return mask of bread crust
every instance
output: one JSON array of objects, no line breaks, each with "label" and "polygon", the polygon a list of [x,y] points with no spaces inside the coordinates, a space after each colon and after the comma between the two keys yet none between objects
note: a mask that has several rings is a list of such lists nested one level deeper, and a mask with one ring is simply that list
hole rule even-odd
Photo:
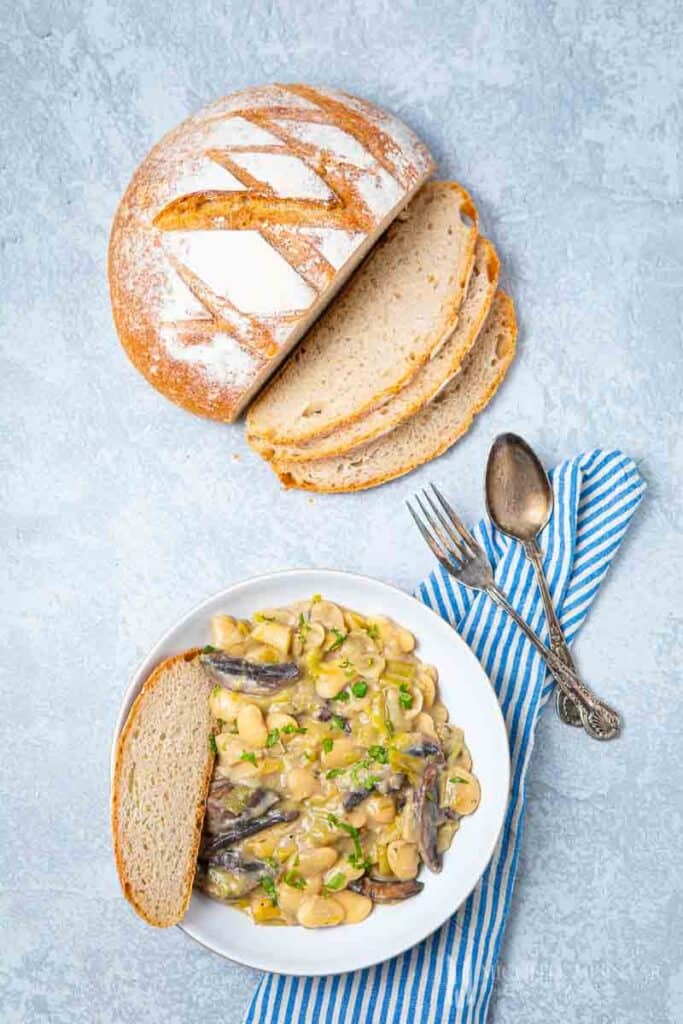
[{"label": "bread crust", "polygon": [[295,480],[284,466],[275,462],[270,464],[285,489],[298,489],[318,493],[351,493],[376,487],[408,474],[420,466],[442,455],[468,431],[472,424],[476,415],[483,410],[495,394],[506,375],[516,353],[517,323],[514,305],[511,298],[504,292],[498,292],[506,300],[507,314],[509,318],[509,350],[500,361],[499,370],[486,392],[470,410],[467,419],[458,425],[458,429],[444,436],[433,449],[414,458],[392,472],[381,474],[355,485],[325,486],[315,485],[305,480]]},{"label": "bread crust", "polygon": [[[459,350],[449,364],[446,377],[429,392],[421,394],[411,402],[404,405],[399,414],[383,423],[381,429],[373,428],[369,425],[365,432],[356,436],[351,444],[335,441],[337,431],[326,433],[313,453],[306,451],[305,446],[300,448],[270,445],[259,438],[248,439],[252,448],[268,461],[294,463],[307,462],[347,454],[388,433],[415,415],[447,385],[459,370],[468,353],[474,345],[491,307],[498,283],[500,264],[495,248],[489,240],[480,237],[477,244],[483,245],[485,250],[485,264],[490,286],[487,298],[479,310],[476,318],[471,324],[466,342]],[[356,422],[362,427],[362,419],[371,416],[378,406],[374,406]],[[405,387],[409,389],[416,377],[411,377]],[[400,397],[400,391],[393,397]],[[427,364],[423,364],[422,372]]]},{"label": "bread crust", "polygon": [[[175,404],[210,419],[234,422],[253,392],[272,374],[301,336],[310,315],[319,315],[355,266],[367,243],[394,218],[435,168],[430,153],[412,132],[389,114],[348,94],[324,88],[275,84],[246,90],[221,99],[180,124],[155,145],[134,174],[114,218],[108,247],[108,277],[115,325],[127,357],[149,383]],[[186,267],[170,260],[161,245],[176,231],[219,227],[256,232],[294,269],[314,297],[308,309],[293,314],[285,309],[268,316],[235,308],[225,296],[216,295]],[[267,152],[297,158],[329,187],[333,200],[287,198],[235,162],[231,148],[205,141],[203,133],[233,117],[278,140],[278,147],[254,143],[253,150],[262,160]],[[377,161],[376,166],[393,173],[396,196],[389,209],[377,214],[364,201],[349,170],[333,152],[284,130],[286,123],[337,127],[349,134]],[[302,229],[321,225],[340,228],[366,236],[334,267]],[[162,323],[162,297],[178,275],[203,309],[200,315]],[[225,190],[212,182],[200,191],[181,183],[185,168],[197,168],[202,158],[212,162],[214,174],[225,174]],[[215,363],[212,377],[198,355],[213,349]],[[229,186],[229,175],[241,181],[242,189]]]},{"label": "bread crust", "polygon": [[[247,416],[247,441],[257,451],[254,440],[282,445],[298,445],[317,438],[326,436],[338,429],[354,423],[383,402],[397,394],[407,385],[453,332],[456,326],[461,304],[468,287],[473,264],[477,239],[478,211],[470,195],[459,182],[428,182],[425,188],[433,191],[452,190],[460,195],[460,211],[472,220],[474,228],[465,247],[464,271],[457,289],[448,305],[446,315],[440,330],[435,335],[432,346],[413,360],[410,368],[391,385],[374,395],[372,399],[356,409],[353,414],[339,417],[322,431],[313,427],[296,435],[276,432],[273,427],[260,432],[253,429],[253,405]],[[286,363],[264,390],[262,396],[271,388],[276,386],[280,376],[288,370]],[[338,301],[343,300],[345,290],[352,286],[353,278],[346,283]],[[369,260],[381,249],[381,240],[372,251]]]},{"label": "bread crust", "polygon": [[137,899],[126,874],[119,833],[119,814],[121,775],[125,748],[128,737],[148,694],[157,684],[165,671],[172,665],[181,661],[190,662],[199,654],[200,648],[194,648],[163,660],[154,670],[142,686],[131,708],[117,741],[111,807],[113,847],[117,872],[124,896],[139,916],[150,925],[157,927],[168,927],[178,923],[184,916],[190,901],[206,806],[206,800],[214,766],[215,756],[209,751],[202,781],[201,798],[197,805],[193,830],[189,867],[183,880],[184,898],[180,912],[167,920],[159,920],[151,917]]}]

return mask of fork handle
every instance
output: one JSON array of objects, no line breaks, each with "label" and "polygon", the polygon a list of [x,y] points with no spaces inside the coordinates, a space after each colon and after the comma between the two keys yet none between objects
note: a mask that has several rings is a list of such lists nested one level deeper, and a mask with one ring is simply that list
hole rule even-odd
[{"label": "fork handle", "polygon": [[582,723],[587,733],[593,738],[601,740],[611,739],[619,734],[621,726],[619,715],[608,705],[600,700],[583,684],[574,670],[564,663],[560,657],[545,645],[512,606],[504,594],[494,583],[485,589],[493,601],[506,611],[524,633],[543,658],[562,691],[580,708]]},{"label": "fork handle", "polygon": [[[543,556],[539,545],[535,538],[524,542],[524,550],[533,567],[537,584],[542,596],[547,623],[551,650],[571,669],[579,675],[566,641],[564,633],[556,613],[543,567]],[[559,687],[556,691],[556,708],[558,715],[564,723],[578,728],[583,725],[580,706]]]}]

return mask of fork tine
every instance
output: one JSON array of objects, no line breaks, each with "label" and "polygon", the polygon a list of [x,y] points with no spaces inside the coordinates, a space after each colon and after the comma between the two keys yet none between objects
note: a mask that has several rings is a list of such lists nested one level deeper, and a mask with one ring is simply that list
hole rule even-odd
[{"label": "fork tine", "polygon": [[443,514],[434,502],[425,488],[423,495],[442,525],[456,550],[461,560],[464,561],[470,556],[460,536],[455,531],[452,525]]},{"label": "fork tine", "polygon": [[443,532],[423,503],[419,495],[415,495],[415,499],[432,531],[437,536],[448,556],[456,561],[456,565],[459,561],[463,561],[462,548],[457,548],[454,552],[453,546]]},{"label": "fork tine", "polygon": [[405,502],[411,515],[423,538],[436,558],[444,567],[448,569],[450,563],[446,552],[441,549],[422,522],[408,501]]},{"label": "fork tine", "polygon": [[474,555],[478,554],[481,550],[480,546],[476,541],[436,486],[432,482],[431,487],[443,507],[463,540],[469,547]]}]

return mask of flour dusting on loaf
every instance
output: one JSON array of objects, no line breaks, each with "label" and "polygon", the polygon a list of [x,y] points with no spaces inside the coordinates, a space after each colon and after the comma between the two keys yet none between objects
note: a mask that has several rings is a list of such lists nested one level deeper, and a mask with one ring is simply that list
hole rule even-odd
[{"label": "flour dusting on loaf", "polygon": [[217,101],[170,132],[151,152],[135,175],[117,212],[110,242],[109,274],[114,316],[121,340],[134,365],[167,397],[197,413],[227,421],[235,418],[316,318],[382,232],[432,172],[433,164],[427,150],[403,123],[368,103],[334,90],[300,85],[271,85],[243,91]]}]

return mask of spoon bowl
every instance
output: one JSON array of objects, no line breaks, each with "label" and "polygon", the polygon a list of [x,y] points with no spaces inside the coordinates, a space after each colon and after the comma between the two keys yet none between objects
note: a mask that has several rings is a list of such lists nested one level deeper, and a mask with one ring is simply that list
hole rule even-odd
[{"label": "spoon bowl", "polygon": [[485,491],[487,511],[491,520],[504,534],[526,543],[533,540],[549,521],[553,510],[553,493],[547,473],[534,452],[522,438],[513,433],[503,433],[496,438],[490,452],[486,470]]}]

